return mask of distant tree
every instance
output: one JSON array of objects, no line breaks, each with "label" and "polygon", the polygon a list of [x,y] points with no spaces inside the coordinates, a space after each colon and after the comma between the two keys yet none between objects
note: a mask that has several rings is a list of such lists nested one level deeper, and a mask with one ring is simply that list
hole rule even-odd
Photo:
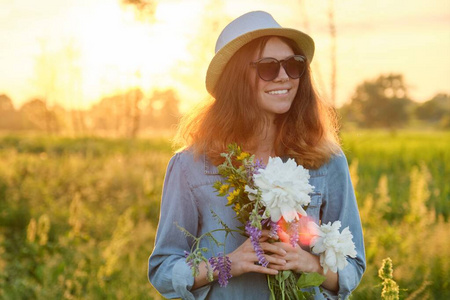
[{"label": "distant tree", "polygon": [[147,106],[144,108],[142,117],[141,121],[142,127],[149,128],[170,128],[177,124],[180,115],[179,108],[179,101],[178,97],[176,93],[173,89],[168,89],[164,90],[155,90],[151,96],[149,97]]},{"label": "distant tree", "polygon": [[120,112],[123,110],[121,102],[122,102],[122,95],[113,95],[115,96],[104,97],[97,103],[92,106],[90,110],[90,122],[93,130],[99,132],[118,132],[120,125]]},{"label": "distant tree", "polygon": [[350,104],[344,106],[341,110],[344,120],[353,121],[362,126],[367,127],[380,127],[395,128],[404,125],[409,121],[410,115],[409,111],[413,103],[408,96],[407,88],[402,75],[398,74],[390,74],[388,75],[382,75],[372,81],[365,81],[357,87]]},{"label": "distant tree", "polygon": [[434,123],[438,123],[445,118],[450,116],[450,95],[444,93],[440,93],[435,95],[432,99],[421,104],[416,107],[415,112],[416,117],[421,120]]},{"label": "distant tree", "polygon": [[5,94],[1,94],[3,95],[0,95],[0,112],[11,112],[15,110],[11,99],[6,95]]},{"label": "distant tree", "polygon": [[26,103],[21,107],[19,111],[21,115],[23,129],[32,130],[40,130],[45,131],[48,133],[54,133],[60,131],[61,127],[56,114],[55,111],[48,109],[45,101],[39,98],[35,98]]},{"label": "distant tree", "polygon": [[94,131],[100,131],[104,133],[112,133],[117,136],[135,137],[139,130],[141,110],[140,107],[140,103],[143,97],[143,92],[137,88],[135,89],[131,89],[123,93],[103,98],[100,102],[92,107],[90,111],[91,120]]},{"label": "distant tree", "polygon": [[157,91],[153,94],[153,98],[161,100],[162,105],[160,111],[159,122],[162,127],[169,128],[177,124],[180,115],[178,107],[179,101],[177,95],[173,89],[169,89],[164,91]]},{"label": "distant tree", "polygon": [[7,95],[4,94],[0,95],[0,129],[3,130],[15,130],[20,129],[21,125],[20,116],[18,112],[15,109],[11,99],[7,96]]},{"label": "distant tree", "polygon": [[63,130],[70,128],[70,113],[65,110],[61,105],[54,105],[48,112],[49,115],[52,122],[52,130],[55,132],[60,132]]},{"label": "distant tree", "polygon": [[141,90],[137,88],[130,90],[128,94],[129,101],[131,102],[129,121],[128,132],[129,137],[133,137],[132,138],[136,137],[140,129],[140,121],[142,112],[141,111],[141,103],[143,99],[143,94]]}]

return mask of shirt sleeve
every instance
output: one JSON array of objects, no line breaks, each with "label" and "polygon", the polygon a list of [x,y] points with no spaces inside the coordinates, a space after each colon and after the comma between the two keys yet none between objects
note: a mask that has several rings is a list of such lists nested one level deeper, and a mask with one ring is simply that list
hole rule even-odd
[{"label": "shirt sleeve", "polygon": [[338,270],[339,282],[339,290],[337,295],[333,295],[330,291],[325,291],[330,298],[339,299],[346,299],[359,284],[366,267],[365,253],[362,227],[353,185],[351,181],[347,160],[344,154],[341,153],[332,159],[328,165],[327,176],[327,181],[325,195],[326,199],[324,199],[326,203],[322,209],[322,223],[325,224],[339,220],[341,221],[341,230],[348,227],[353,236],[354,241],[357,254],[355,258],[347,257],[348,263],[344,269]]},{"label": "shirt sleeve", "polygon": [[210,284],[191,292],[194,281],[191,270],[185,261],[184,251],[190,251],[193,240],[185,236],[177,226],[177,224],[185,229],[192,234],[196,236],[198,229],[199,215],[196,203],[190,185],[189,187],[188,178],[184,167],[181,153],[177,153],[170,161],[167,170],[163,188],[159,221],[155,243],[153,251],[149,259],[148,270],[148,277],[153,286],[166,298],[199,299],[204,299],[210,288]]}]

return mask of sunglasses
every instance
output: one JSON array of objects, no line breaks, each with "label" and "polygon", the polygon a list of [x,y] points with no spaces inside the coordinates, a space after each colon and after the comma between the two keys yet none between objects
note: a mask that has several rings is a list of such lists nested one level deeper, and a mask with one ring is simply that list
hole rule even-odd
[{"label": "sunglasses", "polygon": [[282,60],[278,60],[274,58],[269,57],[260,59],[254,62],[249,63],[252,67],[256,67],[258,75],[262,80],[266,81],[270,81],[274,80],[278,75],[282,65],[286,73],[290,78],[295,79],[300,78],[304,72],[306,68],[306,57],[299,55],[293,55]]}]

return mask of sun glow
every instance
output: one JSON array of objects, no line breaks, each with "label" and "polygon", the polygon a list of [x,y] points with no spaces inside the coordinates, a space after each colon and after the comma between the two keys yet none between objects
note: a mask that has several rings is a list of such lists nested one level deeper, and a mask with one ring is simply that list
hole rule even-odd
[{"label": "sun glow", "polygon": [[[47,98],[50,104],[60,104],[69,108],[88,107],[105,96],[139,86],[146,96],[154,89],[174,88],[179,96],[182,110],[207,95],[204,85],[204,78],[208,63],[213,55],[215,40],[221,28],[233,18],[250,10],[267,10],[284,26],[302,29],[309,22],[309,32],[317,43],[313,67],[320,89],[327,92],[330,84],[330,40],[327,15],[328,3],[309,0],[293,2],[289,4],[279,4],[269,0],[203,0],[199,1],[157,0],[155,14],[146,21],[136,17],[133,7],[121,4],[122,0],[99,0],[91,1],[69,0],[44,0],[35,5],[26,0],[9,1],[0,0],[0,16],[3,21],[0,31],[0,63],[2,70],[8,70],[0,74],[0,92],[8,95],[18,107],[35,97]],[[411,87],[411,95],[416,100],[425,101],[438,92],[448,93],[450,59],[448,55],[450,44],[448,37],[449,29],[448,2],[430,5],[418,0],[409,1],[407,7],[388,0],[373,1],[366,5],[361,5],[360,1],[350,0],[335,3],[336,13],[338,63],[337,78],[337,102],[341,104],[349,100],[355,88],[362,80],[374,78],[381,73],[402,73]],[[417,43],[418,34],[422,37],[421,43]]]},{"label": "sun glow", "polygon": [[[157,9],[155,17],[156,21],[152,24],[135,20],[134,12],[130,9],[124,10],[117,2],[110,2],[95,6],[88,14],[83,17],[83,21],[76,35],[81,44],[84,89],[87,96],[97,98],[106,93],[122,91],[133,86],[139,86],[145,91],[157,88],[174,86],[169,72],[177,62],[185,58],[188,54],[186,48],[187,40],[183,31],[177,29],[183,26],[177,26],[176,20],[182,21],[179,10],[170,10],[170,5],[161,4]],[[101,11],[101,17],[96,13]]]}]

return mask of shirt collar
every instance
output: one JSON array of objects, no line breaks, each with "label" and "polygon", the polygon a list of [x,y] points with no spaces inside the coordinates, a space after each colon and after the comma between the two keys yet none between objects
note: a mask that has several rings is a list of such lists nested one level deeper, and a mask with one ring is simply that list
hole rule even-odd
[{"label": "shirt collar", "polygon": [[204,167],[204,173],[207,175],[217,175],[219,174],[218,170],[216,166],[210,163],[209,159],[207,158],[206,154],[203,155]]}]

